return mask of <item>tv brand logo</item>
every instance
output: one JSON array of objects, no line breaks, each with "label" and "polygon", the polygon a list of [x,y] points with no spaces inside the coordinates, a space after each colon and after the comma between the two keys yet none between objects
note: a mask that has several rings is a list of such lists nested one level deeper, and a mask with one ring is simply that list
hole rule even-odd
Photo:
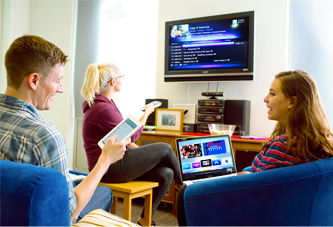
[{"label": "tv brand logo", "polygon": [[209,73],[209,71],[203,71],[204,75],[205,74]]}]

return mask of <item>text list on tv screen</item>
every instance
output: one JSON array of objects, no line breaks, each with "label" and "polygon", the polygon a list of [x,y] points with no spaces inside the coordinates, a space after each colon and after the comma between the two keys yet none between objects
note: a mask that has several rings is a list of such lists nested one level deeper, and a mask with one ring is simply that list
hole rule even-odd
[{"label": "text list on tv screen", "polygon": [[199,69],[203,70],[207,69],[217,69],[248,68],[249,21],[249,17],[236,18],[219,20],[194,23],[171,25],[169,27],[169,62],[168,67],[169,71],[178,70],[184,70]]}]

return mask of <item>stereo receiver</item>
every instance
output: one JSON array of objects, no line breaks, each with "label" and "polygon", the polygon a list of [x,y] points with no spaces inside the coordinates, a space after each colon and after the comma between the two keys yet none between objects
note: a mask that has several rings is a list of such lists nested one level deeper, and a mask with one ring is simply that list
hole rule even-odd
[{"label": "stereo receiver", "polygon": [[224,115],[220,115],[208,114],[198,114],[198,121],[201,122],[208,122],[219,123],[223,123],[224,121]]},{"label": "stereo receiver", "polygon": [[225,100],[219,99],[205,99],[201,100],[198,100],[198,106],[215,106],[224,107],[225,103]]},{"label": "stereo receiver", "polygon": [[198,113],[201,114],[223,114],[224,112],[224,107],[207,107],[199,106],[198,109]]}]

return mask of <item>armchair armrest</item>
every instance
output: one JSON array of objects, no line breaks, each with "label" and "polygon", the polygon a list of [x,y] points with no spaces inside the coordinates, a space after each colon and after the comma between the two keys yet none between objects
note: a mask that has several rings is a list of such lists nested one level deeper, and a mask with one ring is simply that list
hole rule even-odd
[{"label": "armchair armrest", "polygon": [[9,161],[0,160],[1,188],[1,225],[7,226],[11,225],[18,226],[69,226],[70,222],[70,218],[68,189],[68,185],[64,176],[59,171],[49,168]]}]

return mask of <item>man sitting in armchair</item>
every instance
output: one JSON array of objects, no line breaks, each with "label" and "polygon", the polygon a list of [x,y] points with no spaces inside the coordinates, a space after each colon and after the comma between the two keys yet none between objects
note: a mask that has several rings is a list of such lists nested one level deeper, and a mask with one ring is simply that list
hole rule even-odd
[{"label": "man sitting in armchair", "polygon": [[125,150],[125,146],[131,142],[129,140],[115,143],[117,135],[109,139],[104,147],[101,155],[95,167],[85,179],[77,186],[73,189],[73,183],[69,176],[68,161],[68,151],[63,138],[60,133],[54,125],[43,120],[38,110],[50,110],[53,97],[57,93],[63,93],[62,80],[67,57],[58,47],[42,38],[37,36],[25,35],[14,40],[7,52],[5,56],[5,65],[7,73],[7,86],[5,94],[0,94],[0,159],[36,165],[55,169],[61,172],[67,179],[69,191],[70,221],[74,223],[78,217],[81,218],[92,210],[100,208],[108,211],[112,202],[112,197],[111,190],[106,187],[97,187],[102,177],[112,163],[114,163],[123,157]]}]

